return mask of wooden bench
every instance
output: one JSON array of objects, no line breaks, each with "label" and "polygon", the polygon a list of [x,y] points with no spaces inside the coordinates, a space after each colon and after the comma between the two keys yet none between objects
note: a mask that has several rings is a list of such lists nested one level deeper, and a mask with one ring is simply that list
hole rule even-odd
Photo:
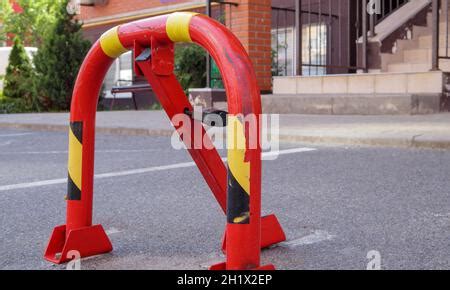
[{"label": "wooden bench", "polygon": [[110,110],[112,110],[114,106],[116,98],[116,94],[123,93],[131,93],[132,95],[132,99],[135,110],[138,110],[138,108],[134,93],[147,91],[151,91],[152,90],[150,85],[148,84],[136,84],[138,85],[120,86],[116,86],[111,89],[111,94],[113,95],[113,99],[110,106]]}]

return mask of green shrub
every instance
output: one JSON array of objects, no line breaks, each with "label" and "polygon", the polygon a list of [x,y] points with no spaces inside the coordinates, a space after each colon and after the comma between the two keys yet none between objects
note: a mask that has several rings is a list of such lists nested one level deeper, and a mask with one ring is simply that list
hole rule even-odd
[{"label": "green shrub", "polygon": [[176,47],[175,56],[175,73],[179,81],[185,92],[187,92],[189,88],[200,88],[205,87],[206,81],[206,52],[199,46],[192,44],[184,44]]},{"label": "green shrub", "polygon": [[11,113],[22,113],[31,112],[33,111],[24,99],[18,98],[8,98],[4,96],[0,96],[0,114]]},{"label": "green shrub", "polygon": [[4,80],[4,87],[3,94],[10,98],[21,98],[25,95],[29,93],[29,86],[32,79],[32,74],[33,70],[29,59],[27,55],[24,47],[21,41],[18,37],[14,37],[14,44],[10,53],[8,65],[6,70],[6,74]]},{"label": "green shrub", "polygon": [[81,30],[81,24],[76,21],[73,15],[69,15],[66,10],[67,1],[63,2],[57,15],[56,23],[53,30],[44,38],[34,59],[37,80],[36,85],[40,103],[45,110],[50,111],[66,111],[70,109],[71,98],[75,82],[79,69],[90,46],[90,42],[83,38]]},{"label": "green shrub", "polygon": [[155,101],[155,103],[151,105],[150,110],[157,111],[157,110],[161,110],[163,109],[161,104],[157,101],[156,103]]},{"label": "green shrub", "polygon": [[36,94],[34,82],[34,72],[27,54],[21,41],[17,36],[14,40],[14,45],[10,53],[8,66],[6,70],[6,74],[4,78],[4,86],[2,104],[2,111],[12,112],[18,112],[34,110],[39,110],[39,106],[36,99]]},{"label": "green shrub", "polygon": [[[65,0],[0,0],[0,41],[6,41],[10,35],[18,36],[23,42],[30,46],[37,47],[52,28],[56,20],[55,13]],[[22,9],[21,13],[16,13],[12,8],[11,2],[17,3]]]}]

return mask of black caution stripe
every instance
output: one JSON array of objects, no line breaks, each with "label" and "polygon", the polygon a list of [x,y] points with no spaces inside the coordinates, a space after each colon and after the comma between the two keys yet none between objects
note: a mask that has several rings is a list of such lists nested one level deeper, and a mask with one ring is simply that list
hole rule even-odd
[{"label": "black caution stripe", "polygon": [[83,122],[71,122],[70,126],[69,139],[69,151],[68,174],[68,187],[67,200],[81,200],[82,194],[82,167],[83,135]]},{"label": "black caution stripe", "polygon": [[83,137],[83,122],[71,122],[70,125],[70,129],[81,145],[82,144],[84,143],[82,141]]},{"label": "black caution stripe", "polygon": [[69,173],[68,180],[68,189],[67,200],[81,200],[81,189],[77,187],[70,176],[70,174]]},{"label": "black caution stripe", "polygon": [[236,179],[233,175],[229,168],[228,170],[228,179],[227,210],[227,219],[228,223],[233,224],[250,224],[250,197]]}]

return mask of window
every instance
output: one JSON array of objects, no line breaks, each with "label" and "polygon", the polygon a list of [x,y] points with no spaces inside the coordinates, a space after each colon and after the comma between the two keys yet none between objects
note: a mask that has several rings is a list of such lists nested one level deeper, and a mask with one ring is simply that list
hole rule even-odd
[{"label": "window", "polygon": [[132,58],[132,52],[130,51],[126,53],[125,53],[118,58],[116,62],[118,74],[117,77],[117,82],[119,86],[122,86],[131,85],[133,80]]},{"label": "window", "polygon": [[[327,62],[327,25],[323,23],[319,24],[304,25],[302,31],[302,49],[303,75],[324,75],[328,72],[326,68]],[[294,75],[295,63],[295,27],[286,27],[288,28],[272,29],[272,74],[275,76],[289,76]]]},{"label": "window", "polygon": [[287,28],[273,29],[272,32],[272,72],[273,76],[288,76],[294,74],[294,54],[295,50],[294,27],[289,27]]},{"label": "window", "polygon": [[[133,79],[132,56],[132,51],[125,53],[115,60],[115,63],[111,67],[108,72],[104,82],[105,98],[112,98],[111,89],[116,86],[127,86],[132,85]],[[117,94],[117,97],[124,98],[131,98],[133,94],[129,93]]]},{"label": "window", "polygon": [[302,47],[303,75],[324,75],[328,72],[326,71],[327,57],[327,25],[323,24],[318,24],[304,25],[302,30]]}]

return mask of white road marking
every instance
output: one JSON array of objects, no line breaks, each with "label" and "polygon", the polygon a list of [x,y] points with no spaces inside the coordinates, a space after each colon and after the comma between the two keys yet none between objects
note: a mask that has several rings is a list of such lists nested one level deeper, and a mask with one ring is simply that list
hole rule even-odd
[{"label": "white road marking", "polygon": [[199,266],[203,269],[209,269],[212,265],[216,265],[221,263],[224,262],[225,258],[225,255],[221,252],[216,253],[214,256],[207,260],[202,260]]},{"label": "white road marking", "polygon": [[295,148],[293,149],[289,149],[278,151],[269,152],[265,152],[262,154],[262,158],[263,160],[267,158],[279,156],[284,155],[299,153],[317,151],[317,149],[313,148]]},{"label": "white road marking", "polygon": [[433,215],[432,213],[433,217],[440,218],[450,218],[450,213],[443,213],[445,214],[439,213],[433,213]]},{"label": "white road marking", "polygon": [[[0,155],[38,155],[43,154],[41,155],[56,154],[68,154],[68,153],[67,149],[66,151],[28,151],[8,152],[0,152]],[[155,149],[149,149],[145,150],[96,150],[96,153],[138,153],[149,152],[153,152],[158,151]]]},{"label": "white road marking", "polygon": [[4,152],[0,152],[0,155],[38,155],[43,154],[41,155],[54,154],[68,154],[68,151],[40,151],[42,152],[34,151],[24,151],[10,152],[6,152],[2,151]]},{"label": "white road marking", "polygon": [[317,243],[334,239],[335,237],[334,235],[330,235],[329,233],[325,231],[318,230],[313,233],[307,236],[294,240],[283,242],[278,245],[282,247],[293,248],[300,246],[309,245]]},{"label": "white road marking", "polygon": [[[193,162],[187,162],[185,163],[181,163],[169,165],[145,168],[115,172],[99,174],[94,175],[94,179],[102,179],[115,177],[135,175],[154,172],[170,170],[175,169],[195,167],[197,165]],[[48,180],[33,182],[16,184],[0,186],[0,191],[4,191],[30,188],[61,184],[67,183],[67,178],[61,178],[59,179]],[[298,148],[294,149],[281,150],[274,152],[266,152],[262,154],[263,158],[268,156],[293,154],[298,153],[315,151],[318,149],[308,148]],[[228,159],[224,158],[221,159],[225,162]]]},{"label": "white road marking", "polygon": [[[197,165],[193,162],[187,162],[185,163],[181,163],[169,165],[146,168],[116,172],[100,174],[95,175],[95,179],[101,179],[115,177],[134,175],[147,173],[159,171],[164,171],[173,169],[186,168],[193,167]],[[0,186],[0,190],[1,192],[1,188]]]},{"label": "white road marking", "polygon": [[0,146],[7,146],[12,144],[12,141],[8,141],[6,142],[0,143]]},{"label": "white road marking", "polygon": [[105,231],[108,236],[116,234],[123,232],[113,227],[111,227],[111,228]]},{"label": "white road marking", "polygon": [[32,135],[35,133],[16,133],[12,134],[0,134],[0,138],[3,137],[16,137],[23,136]]},{"label": "white road marking", "polygon": [[0,191],[5,191],[17,189],[21,189],[46,186],[67,183],[67,178],[63,178],[65,179],[57,179],[34,182],[10,185],[0,186]]}]

